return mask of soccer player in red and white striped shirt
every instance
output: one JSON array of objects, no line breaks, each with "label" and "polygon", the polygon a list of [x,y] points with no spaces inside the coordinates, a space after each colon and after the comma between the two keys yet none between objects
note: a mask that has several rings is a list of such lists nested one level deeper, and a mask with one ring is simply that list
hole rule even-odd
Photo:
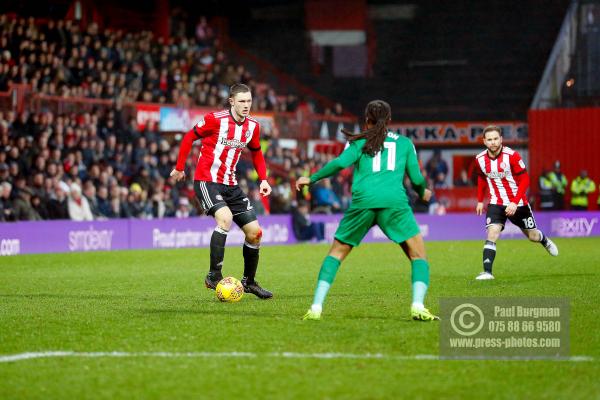
[{"label": "soccer player in red and white striped shirt", "polygon": [[502,145],[502,130],[496,126],[487,126],[483,132],[483,140],[486,150],[476,156],[476,160],[479,167],[478,182],[478,201],[476,209],[477,215],[482,215],[486,188],[489,193],[489,202],[486,217],[487,238],[483,251],[483,271],[475,279],[484,280],[494,279],[492,268],[496,252],[496,243],[505,224],[507,219],[520,228],[530,241],[541,243],[552,256],[558,256],[558,248],[542,231],[538,229],[530,206],[527,201],[526,192],[529,186],[529,177],[526,170],[525,165],[518,152]]},{"label": "soccer player in red and white striped shirt", "polygon": [[255,280],[259,257],[259,249],[262,232],[253,208],[247,196],[237,184],[236,175],[236,167],[242,151],[246,146],[252,153],[252,160],[260,181],[260,193],[267,197],[272,191],[267,179],[266,165],[259,142],[260,128],[259,122],[249,115],[252,103],[252,95],[247,85],[235,84],[230,88],[229,101],[231,109],[208,114],[184,136],[181,143],[176,167],[170,174],[178,181],[185,178],[185,163],[194,141],[201,139],[200,157],[197,162],[194,178],[194,187],[196,195],[207,214],[214,217],[217,225],[211,237],[210,250],[210,270],[205,279],[206,288],[215,289],[217,284],[222,278],[222,267],[227,236],[233,221],[241,228],[245,235],[245,242],[243,247],[244,267],[244,275],[242,281],[245,291],[264,299],[271,298],[273,294],[259,285]]}]

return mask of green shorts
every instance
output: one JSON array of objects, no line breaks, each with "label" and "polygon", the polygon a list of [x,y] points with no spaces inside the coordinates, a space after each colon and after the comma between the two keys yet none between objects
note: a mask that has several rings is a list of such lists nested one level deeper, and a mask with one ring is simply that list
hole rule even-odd
[{"label": "green shorts", "polygon": [[387,237],[394,242],[399,244],[420,233],[419,227],[410,208],[402,209],[391,209],[385,208],[369,209],[349,208],[345,213],[335,233],[335,239],[341,242],[355,247],[358,246],[371,227],[378,225]]}]

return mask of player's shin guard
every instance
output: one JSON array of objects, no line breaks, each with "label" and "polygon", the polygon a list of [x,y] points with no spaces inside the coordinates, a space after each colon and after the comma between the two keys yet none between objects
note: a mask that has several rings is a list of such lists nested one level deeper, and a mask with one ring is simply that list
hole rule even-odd
[{"label": "player's shin guard", "polygon": [[315,292],[313,302],[313,307],[321,308],[324,302],[326,296],[330,287],[334,280],[338,270],[341,263],[338,259],[332,256],[328,255],[323,262],[319,273],[317,286]]},{"label": "player's shin guard", "polygon": [[483,251],[483,267],[485,272],[492,273],[492,268],[496,253],[496,243],[489,240],[486,240]]},{"label": "player's shin guard", "polygon": [[411,261],[411,265],[412,295],[412,302],[413,306],[424,307],[424,299],[430,282],[429,277],[429,265],[427,261],[423,259],[415,259]]},{"label": "player's shin guard", "polygon": [[222,278],[222,266],[224,257],[225,247],[228,231],[221,228],[217,226],[213,232],[210,243],[210,275],[215,278]]},{"label": "player's shin guard", "polygon": [[255,277],[259,260],[259,244],[255,245],[245,242],[243,247],[244,269],[244,277],[248,283],[254,282]]}]

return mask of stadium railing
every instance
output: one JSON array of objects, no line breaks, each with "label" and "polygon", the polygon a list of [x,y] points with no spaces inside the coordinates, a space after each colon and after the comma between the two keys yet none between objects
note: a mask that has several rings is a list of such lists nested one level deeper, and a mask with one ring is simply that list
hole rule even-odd
[{"label": "stadium railing", "polygon": [[[26,107],[29,112],[41,112],[50,111],[56,114],[88,112],[94,110],[105,112],[115,107],[116,101],[108,99],[82,98],[67,98],[59,96],[51,96],[32,92],[27,85],[14,85],[8,92],[0,93],[0,110],[7,110],[11,109],[18,112],[22,111]],[[313,139],[328,139],[335,140],[340,127],[354,129],[357,122],[356,118],[349,116],[339,116],[319,114],[315,114],[301,107],[297,112],[266,112],[261,114],[271,115],[274,119],[278,130],[278,137],[295,139],[302,141]],[[159,104],[135,102],[131,103],[122,103],[121,107],[124,113],[125,120],[135,117],[140,107],[148,106],[163,107],[176,107],[176,104]],[[198,107],[204,111],[217,111],[207,107]],[[328,132],[327,138],[323,133]]]}]

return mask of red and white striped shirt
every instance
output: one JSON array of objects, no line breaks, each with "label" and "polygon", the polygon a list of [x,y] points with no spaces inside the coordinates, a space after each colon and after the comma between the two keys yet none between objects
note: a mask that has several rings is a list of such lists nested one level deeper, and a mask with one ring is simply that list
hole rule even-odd
[{"label": "red and white striped shirt", "polygon": [[267,180],[265,161],[260,146],[260,126],[257,120],[249,116],[242,123],[238,123],[231,114],[230,109],[218,112],[209,113],[193,128],[183,138],[180,147],[176,168],[179,172],[184,170],[187,157],[195,140],[202,139],[200,153],[195,172],[194,180],[219,183],[232,186],[237,184],[235,172],[243,148],[248,147],[252,152],[252,160],[260,180]]},{"label": "red and white striped shirt", "polygon": [[529,177],[527,173],[525,165],[518,152],[507,147],[503,146],[499,155],[495,158],[491,158],[487,150],[480,153],[475,157],[480,170],[480,174],[478,174],[478,201],[483,202],[486,186],[489,190],[490,200],[490,204],[507,205],[512,202],[519,206],[523,206],[528,204],[527,198],[525,193],[529,185]]}]

